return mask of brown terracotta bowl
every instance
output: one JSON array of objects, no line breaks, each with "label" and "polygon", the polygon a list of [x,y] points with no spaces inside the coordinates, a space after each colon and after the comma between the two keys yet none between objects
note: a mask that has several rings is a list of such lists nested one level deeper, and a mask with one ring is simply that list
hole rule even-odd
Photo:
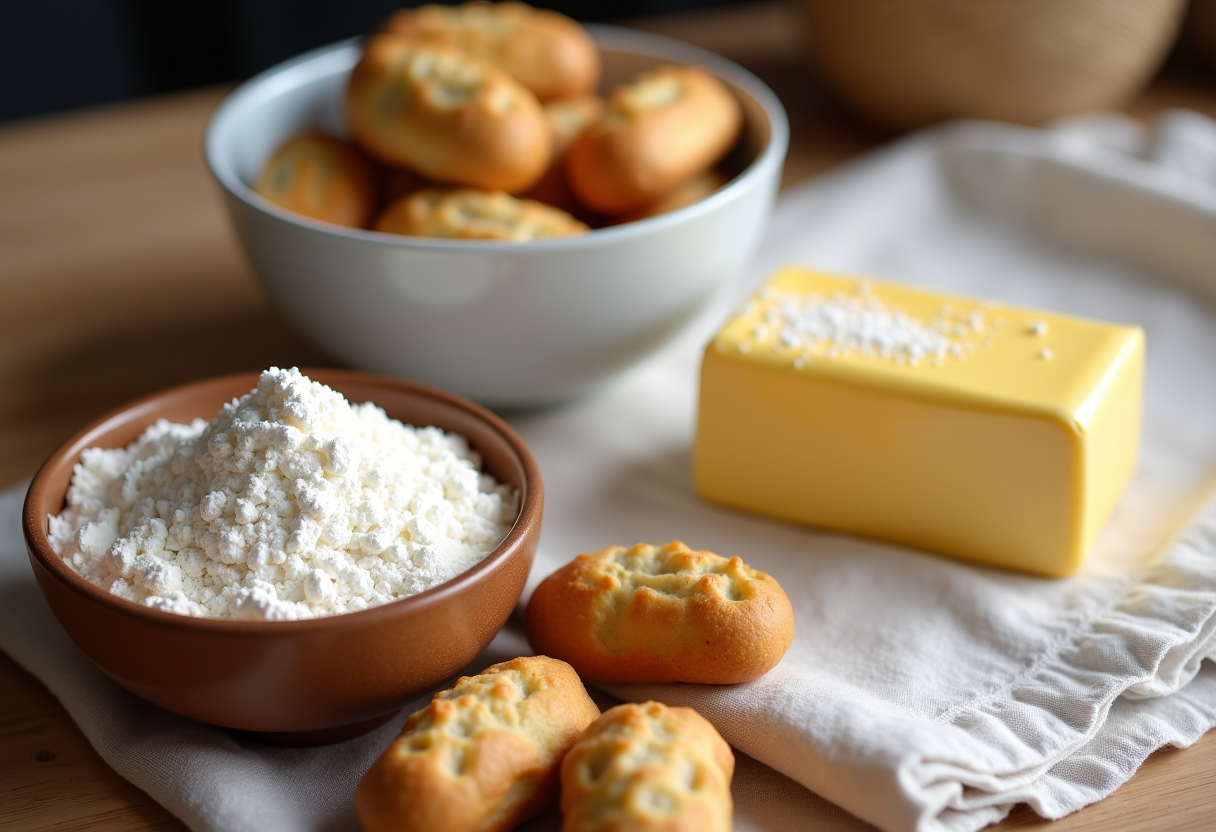
[{"label": "brown terracotta bowl", "polygon": [[184,385],[144,398],[104,417],[73,436],[50,457],[33,479],[23,510],[23,531],[35,576],[56,618],[83,653],[111,678],[135,694],[174,713],[221,726],[253,732],[273,743],[315,744],[353,737],[388,719],[404,704],[448,680],[486,646],[509,617],[522,591],[535,554],[541,524],[543,489],[538,467],[521,438],[495,415],[453,394],[398,379],[338,370],[305,370],[306,375],[337,390],[353,402],[373,401],[397,420],[420,426],[431,425],[464,435],[482,456],[485,471],[521,490],[521,513],[507,537],[477,566],[430,591],[361,611],[298,621],[240,621],[191,617],[160,611],[115,596],[75,573],[50,547],[47,536],[48,516],[61,512],[73,469],[86,447],[125,447],[159,417],[178,422],[213,418],[223,404],[254,389],[258,376],[253,372]]}]

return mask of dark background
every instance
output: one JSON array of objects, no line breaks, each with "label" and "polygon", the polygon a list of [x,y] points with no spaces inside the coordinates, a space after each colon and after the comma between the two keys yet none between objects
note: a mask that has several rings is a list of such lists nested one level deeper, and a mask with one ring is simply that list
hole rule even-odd
[{"label": "dark background", "polygon": [[[369,31],[396,9],[421,3],[400,0],[0,0],[0,122],[210,84],[238,81],[311,48]],[[647,14],[662,14],[709,6],[726,5],[740,0],[620,0],[616,2],[587,2],[583,0],[558,0],[531,4],[555,9],[581,21],[605,22]]]}]

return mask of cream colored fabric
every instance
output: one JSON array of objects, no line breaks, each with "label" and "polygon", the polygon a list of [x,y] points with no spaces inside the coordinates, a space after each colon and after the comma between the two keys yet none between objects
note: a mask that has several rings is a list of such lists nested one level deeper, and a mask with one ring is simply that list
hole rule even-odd
[{"label": "cream colored fabric", "polygon": [[[779,578],[794,604],[797,627],[793,647],[775,671],[745,686],[613,686],[615,696],[696,706],[743,755],[734,786],[736,830],[859,829],[865,825],[827,800],[885,830],[974,831],[1025,800],[1049,818],[1065,814],[1111,793],[1156,747],[1190,744],[1216,723],[1216,501],[1203,496],[1216,471],[1216,126],[1199,115],[1171,113],[1151,130],[1115,117],[1089,118],[1048,132],[988,123],[960,123],[914,136],[784,195],[755,264],[684,337],[601,393],[554,410],[512,417],[539,460],[548,486],[544,536],[531,585],[579,551],[675,539],[743,560]],[[1073,579],[1055,581],[1016,575],[711,507],[692,495],[689,472],[699,351],[735,301],[782,262],[795,262],[1143,325],[1148,339],[1146,418],[1141,467],[1085,570]],[[66,641],[36,592],[19,544],[19,487],[0,495],[0,646],[52,688],[109,763],[198,830],[353,829],[350,792],[400,722],[343,745],[307,750],[266,748],[146,706],[102,677]],[[473,670],[526,649],[514,627],[503,632]],[[553,812],[526,828],[556,829]]]}]

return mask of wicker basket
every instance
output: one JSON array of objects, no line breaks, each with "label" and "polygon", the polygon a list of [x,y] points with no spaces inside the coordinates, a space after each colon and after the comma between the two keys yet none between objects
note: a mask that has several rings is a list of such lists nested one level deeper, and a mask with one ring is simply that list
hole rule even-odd
[{"label": "wicker basket", "polygon": [[802,0],[810,61],[846,100],[873,120],[886,127],[906,129],[953,117],[981,117],[1031,124],[1072,113],[1119,106],[1140,91],[1165,56],[1177,31],[1186,0]]}]

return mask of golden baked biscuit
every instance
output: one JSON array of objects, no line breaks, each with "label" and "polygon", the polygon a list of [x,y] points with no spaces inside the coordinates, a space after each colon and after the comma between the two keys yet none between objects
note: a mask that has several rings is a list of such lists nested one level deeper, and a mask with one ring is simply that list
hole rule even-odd
[{"label": "golden baked biscuit", "polygon": [[449,190],[423,189],[391,203],[374,222],[374,229],[382,232],[427,237],[492,240],[523,242],[585,233],[589,227],[557,208],[531,200],[518,199],[500,191],[490,192],[467,189]]},{"label": "golden baked biscuit", "polygon": [[732,827],[732,803],[729,786],[735,768],[732,750],[710,723],[689,707],[671,707],[653,701],[640,704],[625,704],[607,710],[565,756],[561,766],[562,832],[728,832]]},{"label": "golden baked biscuit", "polygon": [[398,11],[384,23],[382,31],[444,42],[496,64],[543,100],[582,95],[592,92],[600,81],[600,58],[596,46],[585,30],[573,20],[555,11],[537,9],[520,2],[487,3],[472,2],[456,6],[430,5]]},{"label": "golden baked biscuit", "polygon": [[729,559],[707,551],[696,551],[677,541],[661,546],[639,544],[630,548],[614,546],[593,554],[582,554],[546,578],[533,593],[527,607],[525,619],[529,643],[538,652],[568,661],[585,680],[611,682],[683,682],[732,684],[756,678],[776,665],[792,642],[794,622],[791,604],[776,580],[733,557]]},{"label": "golden baked biscuit", "polygon": [[355,141],[369,153],[387,163],[411,168],[430,180],[517,192],[531,186],[545,170],[551,154],[551,132],[537,98],[501,69],[450,46],[401,36],[382,35],[371,38],[350,77],[346,99],[347,120]]},{"label": "golden baked biscuit", "polygon": [[536,184],[522,194],[525,198],[533,199],[559,208],[577,217],[586,213],[586,209],[575,199],[566,182],[565,171],[565,157],[571,144],[585,129],[599,120],[605,108],[605,101],[597,96],[589,95],[545,102],[543,108],[553,136],[553,153],[549,166]]},{"label": "golden baked biscuit", "polygon": [[365,228],[370,220],[376,204],[377,192],[373,167],[356,149],[335,137],[315,132],[309,132],[294,137],[279,147],[267,162],[254,188],[258,194],[282,208],[314,219],[346,226]]},{"label": "golden baked biscuit", "polygon": [[409,717],[401,734],[364,776],[355,792],[355,811],[364,832],[494,832],[509,829],[541,810],[557,796],[559,761],[600,713],[571,667],[562,662],[541,655],[495,664],[479,675],[460,678],[451,689],[438,693],[427,707]]},{"label": "golden baked biscuit", "polygon": [[606,103],[604,99],[595,95],[581,96],[548,101],[543,104],[544,113],[553,135],[554,156],[564,155],[577,137],[586,129],[599,120],[604,114]]},{"label": "golden baked biscuit", "polygon": [[711,74],[696,67],[664,66],[643,74],[631,84],[616,88],[609,96],[607,110],[602,119],[581,134],[570,149],[566,164],[569,183],[578,199],[592,209],[608,215],[623,214],[644,208],[692,177],[714,165],[734,145],[742,125],[741,107],[725,85]]},{"label": "golden baked biscuit", "polygon": [[715,168],[696,175],[656,201],[633,213],[613,218],[615,223],[632,222],[674,211],[700,201],[715,192],[728,182],[728,177]]}]

